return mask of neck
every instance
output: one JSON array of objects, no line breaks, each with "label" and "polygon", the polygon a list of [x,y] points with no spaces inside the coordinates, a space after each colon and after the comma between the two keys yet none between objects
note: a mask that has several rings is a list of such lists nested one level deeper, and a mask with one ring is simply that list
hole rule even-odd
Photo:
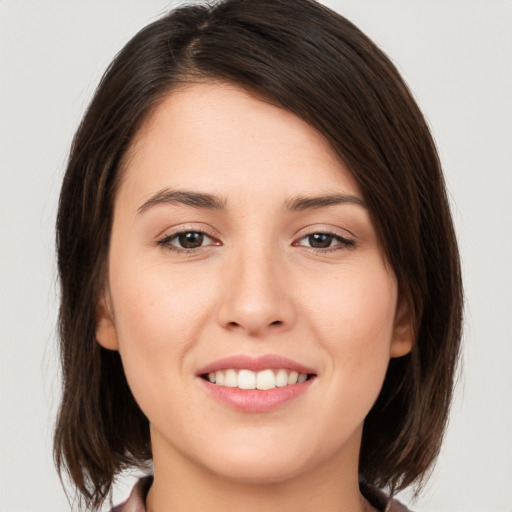
[{"label": "neck", "polygon": [[153,444],[154,481],[147,498],[147,512],[186,512],[204,510],[211,512],[233,512],[241,510],[245,512],[280,512],[284,510],[292,510],[296,512],[309,512],[314,509],[324,512],[365,512],[374,510],[360,494],[357,468],[358,450],[348,455],[348,459],[337,456],[311,469],[279,481],[264,482],[235,480],[212,472],[206,468],[189,460],[167,446],[165,451]]}]

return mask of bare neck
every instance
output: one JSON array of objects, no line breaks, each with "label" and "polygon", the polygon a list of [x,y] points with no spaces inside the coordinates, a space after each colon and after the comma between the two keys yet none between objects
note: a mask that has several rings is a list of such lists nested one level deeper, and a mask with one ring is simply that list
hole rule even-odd
[{"label": "bare neck", "polygon": [[147,497],[147,512],[185,512],[205,510],[209,512],[233,512],[241,510],[245,512],[279,512],[290,510],[301,512],[321,511],[326,512],[366,512],[375,510],[360,494],[357,468],[358,450],[324,462],[297,475],[265,482],[243,481],[225,477],[187,459],[177,452],[159,450],[154,448],[154,481]]}]

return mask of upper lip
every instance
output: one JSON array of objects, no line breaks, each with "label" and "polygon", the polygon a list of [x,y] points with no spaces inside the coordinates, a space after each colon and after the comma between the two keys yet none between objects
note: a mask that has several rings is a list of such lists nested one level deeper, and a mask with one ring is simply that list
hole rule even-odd
[{"label": "upper lip", "polygon": [[268,369],[286,369],[300,373],[312,374],[316,373],[313,369],[286,357],[275,354],[268,354],[260,356],[254,356],[244,354],[234,355],[219,359],[199,368],[198,375],[202,375],[220,370],[229,369],[246,369],[254,371],[258,371]]}]

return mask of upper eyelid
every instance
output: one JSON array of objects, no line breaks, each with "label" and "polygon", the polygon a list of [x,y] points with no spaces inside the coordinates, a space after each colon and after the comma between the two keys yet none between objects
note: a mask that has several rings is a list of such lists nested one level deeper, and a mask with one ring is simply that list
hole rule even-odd
[{"label": "upper eyelid", "polygon": [[[316,234],[324,234],[332,236],[342,241],[349,241],[354,243],[358,240],[356,236],[346,229],[316,225],[310,225],[300,229],[293,238],[292,245],[294,245],[299,241],[309,236]],[[198,226],[193,226],[194,222],[189,224],[179,225],[173,228],[168,228],[160,235],[156,236],[156,241],[160,243],[171,240],[181,234],[191,232],[202,233],[216,242],[222,244],[220,235],[214,229],[204,225]]]},{"label": "upper eyelid", "polygon": [[[219,241],[202,230],[184,229],[186,230],[180,229],[175,231],[157,239],[155,245],[164,250],[172,252],[183,257],[187,256],[191,257],[195,255],[201,254],[215,246],[222,245]],[[177,244],[172,243],[180,234],[187,233],[191,232],[205,234],[210,239],[210,243],[196,247],[191,248],[183,247]]]},{"label": "upper eyelid", "polygon": [[178,231],[174,233],[164,236],[162,240],[172,240],[176,239],[179,235],[183,234],[192,233],[198,233],[204,235],[209,238],[212,239],[214,238],[208,234],[208,233],[200,231],[194,230],[187,230],[185,231]]},{"label": "upper eyelid", "polygon": [[345,238],[354,237],[348,231],[344,230],[343,234],[337,230],[325,228],[326,229],[319,228],[308,230],[298,236],[302,238],[315,234],[324,234],[336,237]]},{"label": "upper eyelid", "polygon": [[352,240],[346,236],[337,233],[326,231],[313,231],[309,233],[307,233],[297,238],[297,240],[302,240],[310,236],[318,234],[330,236],[336,239],[343,240]]},{"label": "upper eyelid", "polygon": [[312,249],[322,251],[328,251],[329,249],[333,249],[338,246],[343,246],[347,247],[356,245],[356,241],[352,238],[347,237],[334,233],[323,231],[314,231],[296,239],[296,241],[292,244],[301,247],[309,247],[304,245],[297,243],[314,234],[324,234],[332,237],[338,241],[338,245],[332,246],[325,248],[318,248],[310,247]]},{"label": "upper eyelid", "polygon": [[220,242],[217,238],[205,231],[201,230],[188,229],[182,230],[181,229],[177,231],[172,232],[164,236],[159,238],[158,243],[169,243],[173,240],[177,238],[179,235],[189,233],[199,233],[204,235],[214,242]]},{"label": "upper eyelid", "polygon": [[356,235],[351,232],[345,228],[338,227],[334,227],[318,225],[310,225],[312,226],[307,226],[299,230],[296,236],[296,240],[301,239],[310,235],[317,234],[326,234],[343,239],[355,241],[357,239]]},{"label": "upper eyelid", "polygon": [[159,240],[166,239],[170,237],[174,237],[180,234],[185,233],[191,232],[202,233],[212,238],[219,238],[218,234],[211,228],[207,227],[203,225],[199,226],[193,226],[194,222],[189,224],[181,224],[173,227],[169,227],[164,230],[158,235],[155,238]]}]

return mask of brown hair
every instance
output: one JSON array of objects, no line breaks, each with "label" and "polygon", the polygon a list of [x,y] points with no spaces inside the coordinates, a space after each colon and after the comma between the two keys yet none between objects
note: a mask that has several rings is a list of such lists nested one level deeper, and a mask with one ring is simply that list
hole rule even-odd
[{"label": "brown hair", "polygon": [[462,291],[458,252],[438,155],[425,120],[394,65],[364,34],[345,18],[310,0],[228,0],[214,4],[181,7],[141,30],[120,52],[106,72],[74,138],[61,193],[57,222],[57,246],[61,293],[59,328],[63,378],[63,395],[55,433],[54,453],[59,472],[66,470],[89,506],[98,507],[109,494],[114,477],[125,467],[145,465],[151,458],[148,421],[137,405],[126,382],[118,352],[104,350],[95,340],[95,312],[108,252],[114,199],[120,164],[139,125],[166,94],[180,83],[197,80],[233,82],[263,95],[315,126],[328,140],[360,184],[386,256],[397,277],[400,295],[410,308],[417,336],[411,354],[391,360],[381,394],[365,420],[360,459],[360,477],[367,483],[396,491],[423,480],[438,454],[447,419],[460,347],[462,312]]}]

